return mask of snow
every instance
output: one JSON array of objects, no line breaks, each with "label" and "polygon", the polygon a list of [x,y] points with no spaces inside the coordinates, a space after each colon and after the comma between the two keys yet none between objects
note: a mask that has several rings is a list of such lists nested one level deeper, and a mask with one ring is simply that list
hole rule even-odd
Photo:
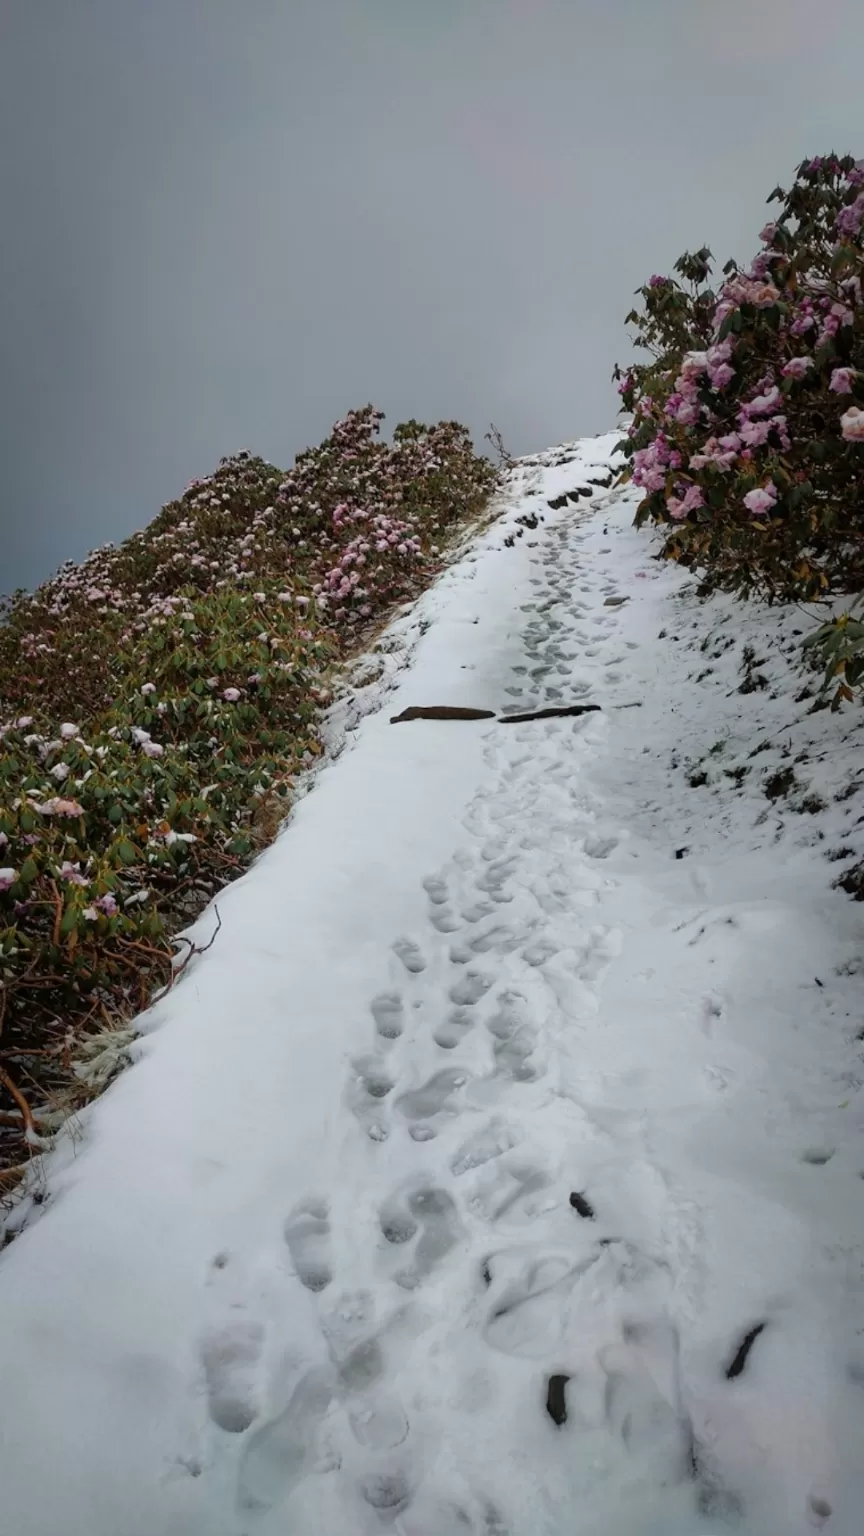
[{"label": "snow", "polygon": [[[18,1210],[23,1230],[0,1260],[0,1478],[5,1528],[31,1536],[703,1536],[730,1528],[754,1536],[852,1536],[860,1530],[864,1420],[864,1098],[861,1068],[862,909],[831,883],[860,850],[857,714],[809,713],[790,649],[802,616],[698,600],[686,575],[651,561],[651,535],[632,530],[633,494],[603,491],[552,513],[546,502],[607,473],[614,434],[519,462],[503,515],[381,642],[330,714],[333,751],[273,848],[218,898],[217,940],[143,1020],[132,1066],[46,1164],[47,1202]],[[519,709],[591,700],[602,712],[519,724],[389,720],[412,703]],[[211,909],[192,933],[203,944],[217,925]],[[545,519],[504,548],[527,512]]]}]

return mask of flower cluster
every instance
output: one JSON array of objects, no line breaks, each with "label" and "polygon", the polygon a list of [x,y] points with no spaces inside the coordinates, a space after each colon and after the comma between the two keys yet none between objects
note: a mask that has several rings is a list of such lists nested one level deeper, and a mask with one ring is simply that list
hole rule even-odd
[{"label": "flower cluster", "polygon": [[864,588],[864,506],[860,497],[864,436],[864,162],[832,155],[802,162],[791,191],[774,190],[781,212],[761,230],[762,248],[745,271],[728,262],[716,292],[710,287],[711,253],[706,250],[680,258],[673,278],[652,277],[640,291],[642,305],[627,318],[637,326],[636,344],[652,353],[652,361],[618,372],[623,407],[632,414],[624,448],[631,461],[628,475],[643,494],[636,520],[668,525],[665,554],[702,572],[704,591],[716,587],[775,598],[815,598]]}]

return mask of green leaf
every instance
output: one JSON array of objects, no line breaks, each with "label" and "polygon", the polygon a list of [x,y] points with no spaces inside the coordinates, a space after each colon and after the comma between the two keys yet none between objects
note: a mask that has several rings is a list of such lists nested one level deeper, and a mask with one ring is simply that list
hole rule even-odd
[{"label": "green leaf", "polygon": [[113,804],[108,812],[108,821],[113,825],[119,825],[123,819],[123,809],[117,804]]},{"label": "green leaf", "polygon": [[37,864],[32,857],[28,857],[21,866],[18,877],[21,883],[27,885],[31,885],[37,878],[39,873]]},{"label": "green leaf", "polygon": [[115,850],[117,858],[124,864],[129,865],[136,862],[139,856],[132,844],[123,838],[117,845]]}]

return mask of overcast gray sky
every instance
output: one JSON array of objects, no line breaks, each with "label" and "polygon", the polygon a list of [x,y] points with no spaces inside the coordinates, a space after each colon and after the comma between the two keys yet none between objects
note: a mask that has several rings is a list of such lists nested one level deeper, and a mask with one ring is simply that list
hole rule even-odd
[{"label": "overcast gray sky", "polygon": [[753,255],[766,194],[808,153],[864,152],[861,82],[864,12],[861,0],[426,0],[0,0],[0,591],[39,580],[62,560],[138,527],[222,455],[245,446],[285,465],[347,409],[372,399],[389,419],[459,417],[480,437],[493,420],[519,454],[614,422],[613,362],[628,355],[622,322],[637,284],[704,240],[722,258]]}]

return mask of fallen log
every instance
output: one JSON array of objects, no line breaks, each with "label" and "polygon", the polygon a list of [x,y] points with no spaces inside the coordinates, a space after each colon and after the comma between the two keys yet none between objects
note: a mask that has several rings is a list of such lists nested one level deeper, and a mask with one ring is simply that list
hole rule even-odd
[{"label": "fallen log", "polygon": [[446,706],[411,706],[390,719],[390,723],[398,723],[421,719],[444,720],[471,720],[496,718],[494,711]]},{"label": "fallen log", "polygon": [[499,723],[520,723],[540,719],[579,716],[585,713],[599,711],[601,706],[594,704],[542,708],[544,709],[528,713],[503,715],[499,717]]}]

